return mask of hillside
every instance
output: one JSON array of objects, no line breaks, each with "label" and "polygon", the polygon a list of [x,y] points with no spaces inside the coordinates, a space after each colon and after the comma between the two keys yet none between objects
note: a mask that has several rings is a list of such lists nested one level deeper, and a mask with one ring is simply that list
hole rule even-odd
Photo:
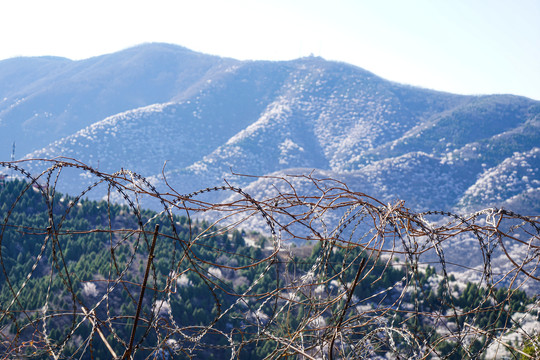
[{"label": "hillside", "polygon": [[[124,196],[128,205],[121,206],[108,201],[92,201],[60,193],[57,180],[39,186],[31,182],[11,181],[0,184],[1,251],[0,296],[0,354],[8,357],[105,359],[129,353],[140,359],[161,355],[173,358],[257,359],[307,355],[315,358],[332,353],[339,357],[372,358],[435,356],[446,359],[463,358],[475,354],[517,354],[540,323],[537,296],[529,297],[523,290],[537,287],[537,262],[531,261],[532,250],[511,256],[521,264],[508,267],[503,275],[490,258],[484,258],[484,269],[463,276],[450,270],[444,258],[464,234],[482,233],[480,243],[505,230],[507,226],[493,227],[478,218],[474,227],[453,220],[429,231],[438,240],[430,245],[422,231],[428,223],[422,217],[399,208],[380,208],[376,200],[351,194],[334,198],[330,192],[319,201],[330,212],[350,206],[342,223],[325,238],[313,228],[311,245],[298,248],[281,236],[265,237],[259,234],[191,220],[199,203],[194,198],[175,208],[179,215],[143,210],[136,203],[148,194],[146,184],[100,173],[112,192]],[[537,248],[538,236],[524,237],[539,225],[537,220],[501,213],[498,222],[516,224],[502,239],[510,247],[519,246],[517,238]],[[287,215],[289,221],[298,217],[282,196],[274,210]],[[413,246],[381,253],[382,243],[398,240]],[[235,202],[234,211],[250,218],[254,208]],[[513,276],[517,269],[531,272],[529,277]],[[425,255],[436,251],[440,257],[433,262]],[[268,205],[257,201],[260,215]],[[468,269],[469,263],[461,261],[458,265]],[[503,351],[500,341],[512,347]],[[485,251],[478,243],[474,249]],[[472,284],[475,275],[482,277]],[[165,203],[169,196],[161,193]],[[506,283],[509,273],[514,279]],[[387,218],[395,222],[385,225]]]},{"label": "hillside", "polygon": [[[312,171],[331,172],[333,178],[345,180],[358,191],[366,192],[386,202],[405,200],[407,206],[418,211],[432,209],[467,211],[493,206],[502,206],[529,214],[539,213],[537,151],[540,141],[540,105],[538,101],[510,95],[461,96],[393,83],[357,67],[313,57],[281,62],[239,61],[195,53],[183,48],[164,44],[147,44],[117,53],[81,61],[52,58],[21,58],[0,62],[0,79],[18,79],[2,88],[3,103],[0,107],[1,152],[7,160],[14,140],[18,157],[35,158],[70,157],[104,171],[130,169],[152,180],[160,189],[165,190],[162,170],[170,185],[184,194],[203,187],[222,185],[223,179],[242,187],[256,184],[255,178],[234,176],[231,172],[250,175],[295,174],[300,168],[305,174]],[[504,185],[506,177],[514,171],[527,174],[515,178],[510,192]],[[474,195],[486,184],[496,184],[481,196]],[[264,189],[252,189],[260,197],[266,197]],[[73,178],[71,184],[83,184],[85,179]],[[216,194],[212,201],[224,200]]]},{"label": "hillside", "polygon": [[16,142],[19,156],[36,150],[114,114],[148,105],[189,97],[204,83],[205,76],[234,61],[196,53],[181,47],[164,44],[151,44],[125,50],[120,52],[79,61],[51,57],[39,58],[16,58],[0,61],[0,130],[3,140],[0,144],[0,152],[3,158],[10,152],[12,141]]}]

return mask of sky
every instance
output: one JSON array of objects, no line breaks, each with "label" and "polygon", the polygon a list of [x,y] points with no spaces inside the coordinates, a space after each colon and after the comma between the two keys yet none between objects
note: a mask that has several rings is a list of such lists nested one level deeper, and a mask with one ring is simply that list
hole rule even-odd
[{"label": "sky", "polygon": [[114,52],[143,43],[162,42],[177,44],[199,52],[245,60],[287,60],[312,55],[356,65],[391,81],[460,94],[516,94],[540,100],[540,0],[323,0],[188,0],[95,0],[91,1],[69,0],[19,0],[0,2],[0,59],[22,56],[61,56],[76,60]]}]

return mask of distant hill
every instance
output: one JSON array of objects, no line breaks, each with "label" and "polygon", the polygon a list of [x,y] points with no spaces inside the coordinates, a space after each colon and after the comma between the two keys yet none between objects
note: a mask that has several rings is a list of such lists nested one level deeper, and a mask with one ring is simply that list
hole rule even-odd
[{"label": "distant hill", "polygon": [[71,134],[107,117],[121,112],[148,105],[182,99],[186,92],[193,91],[204,78],[206,73],[212,73],[215,69],[233,61],[196,53],[181,47],[164,44],[148,44],[119,52],[79,61],[49,57],[27,58],[16,58],[0,61],[0,130],[3,140],[0,146],[2,158],[11,151],[8,147],[15,140],[19,155],[28,153]]},{"label": "distant hill", "polygon": [[267,196],[272,187],[257,187],[256,178],[232,176],[231,171],[252,175],[283,174],[316,171],[347,181],[352,189],[370,194],[385,201],[405,200],[407,206],[418,211],[433,209],[471,210],[488,206],[505,206],[530,214],[540,212],[540,180],[537,155],[540,147],[540,101],[509,95],[463,96],[397,84],[354,66],[313,57],[281,62],[241,61],[200,54],[173,45],[147,44],[112,54],[80,61],[52,58],[18,58],[0,62],[0,154],[2,159],[8,159],[12,142],[16,140],[17,154],[30,158],[69,156],[106,172],[128,167],[162,185],[163,164],[167,180],[181,193],[188,193],[203,187],[222,184],[224,177],[233,183],[250,189],[256,196]]}]

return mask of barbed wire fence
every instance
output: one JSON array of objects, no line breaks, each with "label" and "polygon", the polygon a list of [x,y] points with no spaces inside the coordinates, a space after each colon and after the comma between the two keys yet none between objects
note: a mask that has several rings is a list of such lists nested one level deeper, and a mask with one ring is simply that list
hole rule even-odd
[{"label": "barbed wire fence", "polygon": [[[522,344],[531,344],[538,353],[538,325],[540,277],[540,218],[524,216],[502,209],[488,209],[466,215],[437,211],[419,213],[408,210],[403,202],[385,204],[334,179],[318,179],[310,175],[267,178],[277,184],[272,195],[259,199],[228,183],[188,194],[179,194],[172,186],[159,190],[142,176],[125,169],[109,175],[72,159],[37,160],[46,169],[36,175],[26,170],[28,162],[0,162],[1,166],[26,182],[10,203],[0,204],[3,218],[0,236],[3,298],[0,303],[0,358],[94,358],[101,347],[110,359],[215,357],[235,359],[254,349],[265,348],[264,358],[329,359],[402,358],[420,359],[495,356],[504,353],[516,357],[533,358]],[[89,274],[82,260],[66,253],[71,241],[84,235],[106,236],[100,250],[106,272]],[[16,263],[6,256],[18,246],[7,242],[9,230],[35,242],[34,253],[24,254],[31,265],[25,274],[13,274]],[[96,227],[71,222],[86,197],[100,193],[105,217]],[[15,213],[27,193],[39,194],[41,203],[31,205],[41,211],[44,227],[24,225]],[[61,184],[66,171],[76,171],[91,179],[91,185],[62,203]],[[188,304],[182,296],[195,283],[200,285],[190,299],[213,303],[208,317],[179,316],[177,311]],[[518,311],[512,308],[512,297],[525,289],[533,299]],[[224,192],[231,196],[224,202],[214,203],[205,199],[205,193]],[[251,252],[227,245],[241,232]],[[300,193],[295,186],[298,180],[312,184],[310,194]],[[454,278],[461,273],[479,286],[473,294],[470,285]],[[256,222],[267,237],[245,232]],[[123,203],[121,212],[112,214],[116,202]],[[158,211],[153,214],[143,209],[149,204]],[[462,300],[465,290],[475,298]]]}]

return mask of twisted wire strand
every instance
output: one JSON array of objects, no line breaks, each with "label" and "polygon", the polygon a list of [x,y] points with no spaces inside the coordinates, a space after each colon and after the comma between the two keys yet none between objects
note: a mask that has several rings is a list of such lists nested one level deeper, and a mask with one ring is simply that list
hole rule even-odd
[{"label": "twisted wire strand", "polygon": [[[275,183],[274,193],[260,199],[229,183],[182,195],[169,185],[162,191],[141,175],[125,169],[109,174],[69,158],[0,162],[0,167],[16,173],[23,186],[1,207],[0,256],[2,295],[0,306],[0,358],[38,357],[87,359],[102,351],[114,358],[152,358],[167,353],[182,357],[204,357],[211,353],[232,359],[256,353],[271,359],[287,356],[310,359],[395,357],[417,359],[458,356],[477,358],[488,351],[504,349],[516,356],[531,356],[504,336],[514,332],[522,343],[538,347],[538,337],[525,323],[540,312],[540,300],[532,296],[519,312],[509,305],[527,289],[533,296],[540,288],[540,217],[523,216],[504,209],[487,209],[466,215],[442,211],[413,212],[401,201],[389,205],[362,193],[352,191],[342,181],[315,178],[312,174],[265,178]],[[71,243],[84,236],[97,236],[103,271],[89,274],[81,259],[89,254],[72,255]],[[213,310],[203,323],[194,316],[180,316],[178,305],[198,298],[181,298],[185,286],[198,290],[199,299]],[[19,246],[9,241],[15,232],[20,240],[36,241],[35,254],[23,254],[31,264],[23,275],[13,273],[17,265],[10,256]],[[69,203],[62,203],[62,183],[66,168],[84,175],[91,181],[77,194],[69,194]],[[105,210],[90,224],[75,226],[74,219],[88,197],[101,198]],[[32,206],[46,222],[41,225],[26,225],[17,215],[32,192],[38,192],[40,201]],[[226,202],[213,203],[198,197],[211,192],[224,192],[229,195]],[[161,223],[157,238],[157,257],[150,253],[152,228]],[[251,234],[245,230],[257,216],[265,234]],[[462,273],[478,274],[476,286],[453,278]],[[47,279],[43,294],[32,299],[28,294],[43,279]],[[479,255],[455,254],[458,244],[466,244]],[[25,169],[35,162],[45,168],[37,176]],[[140,266],[148,260],[148,281],[143,282]],[[252,243],[249,248],[234,244],[239,235]],[[147,292],[137,313],[133,308],[145,288]],[[298,181],[312,185],[310,193],[304,193]],[[269,241],[269,246],[257,245],[253,238]],[[143,210],[147,204],[153,204],[154,213]],[[468,305],[464,294],[475,294]],[[129,332],[135,338],[130,347]]]}]

